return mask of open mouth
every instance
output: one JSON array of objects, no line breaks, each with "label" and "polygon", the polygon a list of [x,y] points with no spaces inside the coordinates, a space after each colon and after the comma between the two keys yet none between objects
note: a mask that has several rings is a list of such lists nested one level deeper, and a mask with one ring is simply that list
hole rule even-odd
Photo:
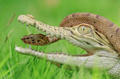
[{"label": "open mouth", "polygon": [[71,27],[60,27],[52,26],[48,25],[36,20],[30,15],[22,15],[18,17],[18,21],[22,22],[20,23],[25,23],[25,24],[33,26],[40,30],[44,31],[44,32],[49,35],[37,34],[33,34],[25,36],[22,39],[22,41],[27,44],[36,45],[42,45],[40,46],[55,42],[56,41],[60,39],[65,39],[72,43],[73,44],[80,47],[84,49],[89,53],[89,52],[93,52],[93,53],[102,49],[102,50],[106,50],[109,51],[107,50],[113,51],[111,50],[112,48],[110,43],[104,35],[96,31],[92,25],[86,24],[85,23],[79,24],[75,26]]},{"label": "open mouth", "polygon": [[[42,29],[42,31],[47,32],[45,33],[49,35],[37,34],[33,34],[25,36],[22,38],[23,42],[27,44],[38,45],[44,45],[55,42],[56,41],[60,39],[65,39],[78,46],[85,49],[87,52],[87,54],[85,55],[70,55],[62,53],[46,53],[33,50],[29,48],[24,48],[16,46],[15,49],[17,51],[22,54],[35,56],[41,58],[45,58],[50,61],[56,62],[62,64],[66,64],[72,66],[82,67],[83,66],[87,68],[93,68],[96,64],[96,68],[97,67],[101,69],[108,69],[106,70],[113,68],[115,65],[119,60],[119,58],[117,52],[115,51],[114,50],[109,42],[104,35],[98,32],[93,29],[91,31],[91,28],[86,28],[85,26],[79,27],[79,25],[75,27],[67,28],[69,27],[58,27],[50,26],[41,22],[40,22],[36,20],[30,15],[22,15],[18,17],[18,20],[22,23],[27,23],[25,24],[30,25],[36,27],[38,29]],[[98,60],[97,62],[94,60]]]}]

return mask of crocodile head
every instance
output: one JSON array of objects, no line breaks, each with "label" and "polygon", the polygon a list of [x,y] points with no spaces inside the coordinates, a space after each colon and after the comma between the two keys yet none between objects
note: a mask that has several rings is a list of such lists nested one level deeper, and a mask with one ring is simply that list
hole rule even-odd
[{"label": "crocodile head", "polygon": [[[36,28],[41,30],[45,32],[49,35],[52,36],[59,38],[68,40],[70,42],[75,45],[80,47],[84,49],[89,53],[93,53],[92,55],[86,56],[75,56],[62,54],[48,53],[48,54],[46,53],[35,51],[27,48],[23,48],[16,46],[15,50],[23,54],[36,56],[42,58],[46,58],[47,60],[57,62],[63,64],[74,65],[80,67],[84,65],[87,68],[93,68],[97,63],[97,67],[103,69],[107,69],[110,75],[111,75],[120,79],[120,63],[118,55],[119,55],[117,51],[115,51],[115,50],[109,39],[106,38],[105,33],[107,36],[107,37],[111,36],[113,34],[109,35],[108,33],[112,32],[110,31],[108,29],[108,27],[106,27],[100,28],[103,26],[99,27],[98,27],[88,23],[81,23],[74,25],[70,27],[57,27],[48,25],[43,23],[36,20],[30,15],[22,15],[18,17],[18,19],[21,23],[25,23],[28,25],[30,25],[36,27]],[[118,44],[115,41],[116,40],[111,39],[113,45],[115,43],[114,47],[115,45],[117,48]],[[114,24],[110,24],[108,21],[104,20],[108,25],[113,26],[113,25]],[[95,62],[96,57],[97,58],[99,59],[99,62]],[[101,18],[100,21],[97,23],[101,23]],[[106,32],[106,30],[107,28],[108,32]],[[97,15],[96,18],[99,18]],[[114,31],[116,28],[112,30]],[[113,33],[116,34],[116,33],[117,32]],[[101,25],[104,23],[100,24]],[[98,28],[97,30],[95,29]],[[87,15],[88,17],[88,14]],[[111,27],[109,28],[110,29]],[[102,29],[104,30],[101,30]],[[97,31],[98,30],[100,31]],[[118,41],[118,38],[117,39]]]},{"label": "crocodile head", "polygon": [[31,25],[45,32],[51,36],[56,36],[58,38],[65,39],[72,43],[73,44],[80,47],[84,49],[88,52],[90,53],[94,53],[94,52],[102,50],[107,51],[114,53],[117,53],[114,50],[114,49],[111,44],[105,36],[101,33],[96,30],[93,25],[83,23],[70,27],[59,27],[51,26],[35,20],[32,16],[28,15],[22,15],[18,17],[18,20],[23,23],[26,23],[27,25]]}]

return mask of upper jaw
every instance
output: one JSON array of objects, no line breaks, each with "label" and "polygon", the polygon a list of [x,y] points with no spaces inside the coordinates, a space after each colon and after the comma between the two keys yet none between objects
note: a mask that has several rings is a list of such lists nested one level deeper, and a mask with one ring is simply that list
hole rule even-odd
[{"label": "upper jaw", "polygon": [[34,19],[35,18],[31,15],[21,15],[18,17],[18,21],[22,23],[26,23],[25,24],[33,26],[40,30],[44,31],[44,33],[45,31],[47,35],[48,34],[52,36],[55,36],[61,38],[65,38],[71,36],[71,31],[67,29],[70,29],[65,27],[64,29],[64,27],[60,27],[52,26],[48,25]]}]

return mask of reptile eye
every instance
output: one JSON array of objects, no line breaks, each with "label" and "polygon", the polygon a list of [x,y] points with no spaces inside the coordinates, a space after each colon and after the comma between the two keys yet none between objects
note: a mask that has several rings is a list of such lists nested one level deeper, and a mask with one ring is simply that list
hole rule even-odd
[{"label": "reptile eye", "polygon": [[91,29],[89,27],[85,26],[80,26],[78,32],[79,30],[79,33],[83,34],[87,34],[91,32]]},{"label": "reptile eye", "polygon": [[87,28],[84,26],[82,26],[81,29],[83,31]]}]

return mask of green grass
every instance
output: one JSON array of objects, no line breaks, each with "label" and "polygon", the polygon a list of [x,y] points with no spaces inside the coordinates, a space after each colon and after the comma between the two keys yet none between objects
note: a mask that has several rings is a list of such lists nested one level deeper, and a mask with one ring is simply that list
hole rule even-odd
[{"label": "green grass", "polygon": [[[58,26],[64,17],[72,13],[81,12],[89,12],[103,16],[109,19],[115,23],[115,24],[120,25],[120,0],[0,0],[0,79],[110,79],[109,75],[107,75],[106,71],[102,71],[99,69],[95,68],[91,70],[81,67],[79,70],[74,68],[72,70],[66,69],[64,65],[63,66],[59,68],[55,65],[49,62],[48,61],[47,63],[45,59],[39,59],[35,57],[29,56],[25,56],[16,52],[14,49],[15,45],[26,47],[28,47],[29,46],[25,44],[19,39],[23,36],[32,33],[40,33],[39,31],[34,28],[28,28],[21,24],[17,22],[17,19],[18,15],[23,14],[30,14],[34,15],[37,19],[42,21],[51,25],[56,25]],[[56,43],[44,46],[32,46],[32,48],[37,50],[47,52],[45,53],[52,52],[63,52],[71,54],[79,54],[84,53],[86,52],[78,47],[74,46],[68,42],[64,40],[61,40],[57,42]]]}]

